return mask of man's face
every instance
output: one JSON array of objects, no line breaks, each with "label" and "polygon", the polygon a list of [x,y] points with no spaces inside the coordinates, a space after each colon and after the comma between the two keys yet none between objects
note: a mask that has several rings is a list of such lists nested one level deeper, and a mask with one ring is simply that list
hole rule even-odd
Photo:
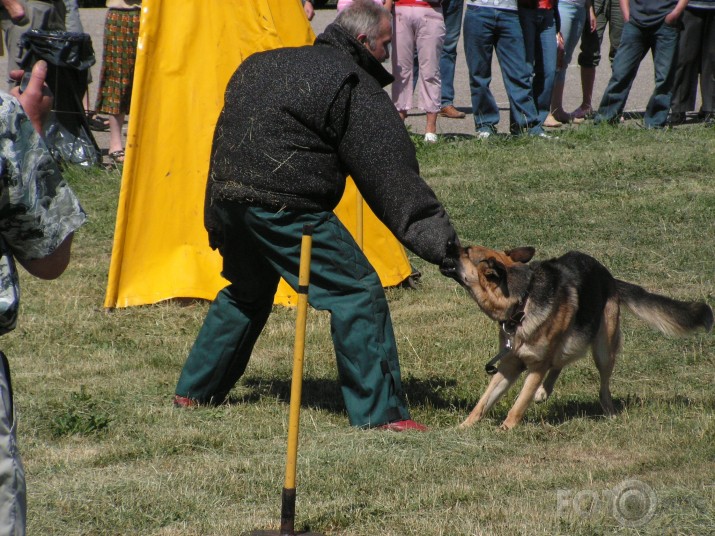
[{"label": "man's face", "polygon": [[358,38],[363,44],[378,61],[383,62],[389,58],[389,47],[392,36],[392,26],[389,18],[386,17],[381,20],[379,33],[375,40],[371,44],[364,35],[359,36]]}]

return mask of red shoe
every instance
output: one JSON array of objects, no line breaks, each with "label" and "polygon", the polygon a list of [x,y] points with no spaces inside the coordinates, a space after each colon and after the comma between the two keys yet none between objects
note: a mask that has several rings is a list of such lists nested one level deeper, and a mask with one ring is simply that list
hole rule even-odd
[{"label": "red shoe", "polygon": [[200,404],[196,400],[186,397],[178,395],[174,395],[173,402],[174,407],[186,408],[187,407],[196,407]]},{"label": "red shoe", "polygon": [[404,420],[396,421],[382,425],[377,427],[378,430],[387,430],[396,432],[413,431],[424,432],[428,430],[427,427],[414,421],[410,419],[411,420]]}]

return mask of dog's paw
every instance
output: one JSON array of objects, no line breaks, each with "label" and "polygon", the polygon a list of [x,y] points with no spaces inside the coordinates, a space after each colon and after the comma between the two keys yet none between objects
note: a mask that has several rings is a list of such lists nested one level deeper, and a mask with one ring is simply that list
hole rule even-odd
[{"label": "dog's paw", "polygon": [[501,424],[500,429],[503,431],[508,431],[512,429],[516,424],[517,423],[511,423],[507,421],[505,421]]},{"label": "dog's paw", "polygon": [[467,429],[473,426],[474,422],[474,421],[470,419],[467,419],[458,425],[458,429],[462,430]]},{"label": "dog's paw", "polygon": [[537,403],[541,403],[545,402],[549,398],[549,394],[546,389],[542,386],[540,386],[536,392],[534,396],[534,401]]}]

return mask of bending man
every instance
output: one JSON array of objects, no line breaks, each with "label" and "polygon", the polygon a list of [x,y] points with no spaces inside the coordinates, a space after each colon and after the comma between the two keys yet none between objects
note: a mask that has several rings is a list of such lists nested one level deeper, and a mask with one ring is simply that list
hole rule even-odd
[{"label": "bending man", "polygon": [[342,393],[351,424],[360,427],[386,426],[392,430],[425,429],[410,419],[402,390],[396,344],[386,298],[377,274],[333,211],[343,193],[346,175],[350,174],[370,207],[404,245],[426,260],[438,264],[445,258],[448,241],[459,241],[443,207],[420,176],[414,146],[384,87],[393,80],[380,62],[387,60],[391,33],[391,14],[374,2],[357,1],[341,13],[312,46],[280,49],[255,54],[244,61],[230,80],[214,136],[205,205],[205,222],[212,248],[218,248],[223,258],[223,275],[231,284],[219,292],[211,307],[178,381],[174,403],[179,406],[222,402],[246,368],[252,349],[268,318],[280,276],[296,289],[302,228],[305,223],[314,225],[309,302],[316,309],[329,311]]}]

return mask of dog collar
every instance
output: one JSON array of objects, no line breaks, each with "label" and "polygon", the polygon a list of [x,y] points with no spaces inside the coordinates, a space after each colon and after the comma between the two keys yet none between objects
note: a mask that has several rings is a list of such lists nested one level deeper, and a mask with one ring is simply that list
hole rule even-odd
[{"label": "dog collar", "polygon": [[513,349],[513,340],[518,326],[522,323],[525,316],[524,311],[528,297],[528,291],[519,300],[515,306],[511,309],[507,320],[500,322],[501,328],[506,335],[506,344],[485,366],[485,370],[487,374],[492,375],[496,374],[497,370],[497,363],[507,354]]},{"label": "dog collar", "polygon": [[517,329],[522,322],[525,316],[525,309],[528,298],[528,291],[522,295],[514,306],[509,312],[507,319],[501,322],[500,323],[502,330],[511,338],[515,333]]}]

